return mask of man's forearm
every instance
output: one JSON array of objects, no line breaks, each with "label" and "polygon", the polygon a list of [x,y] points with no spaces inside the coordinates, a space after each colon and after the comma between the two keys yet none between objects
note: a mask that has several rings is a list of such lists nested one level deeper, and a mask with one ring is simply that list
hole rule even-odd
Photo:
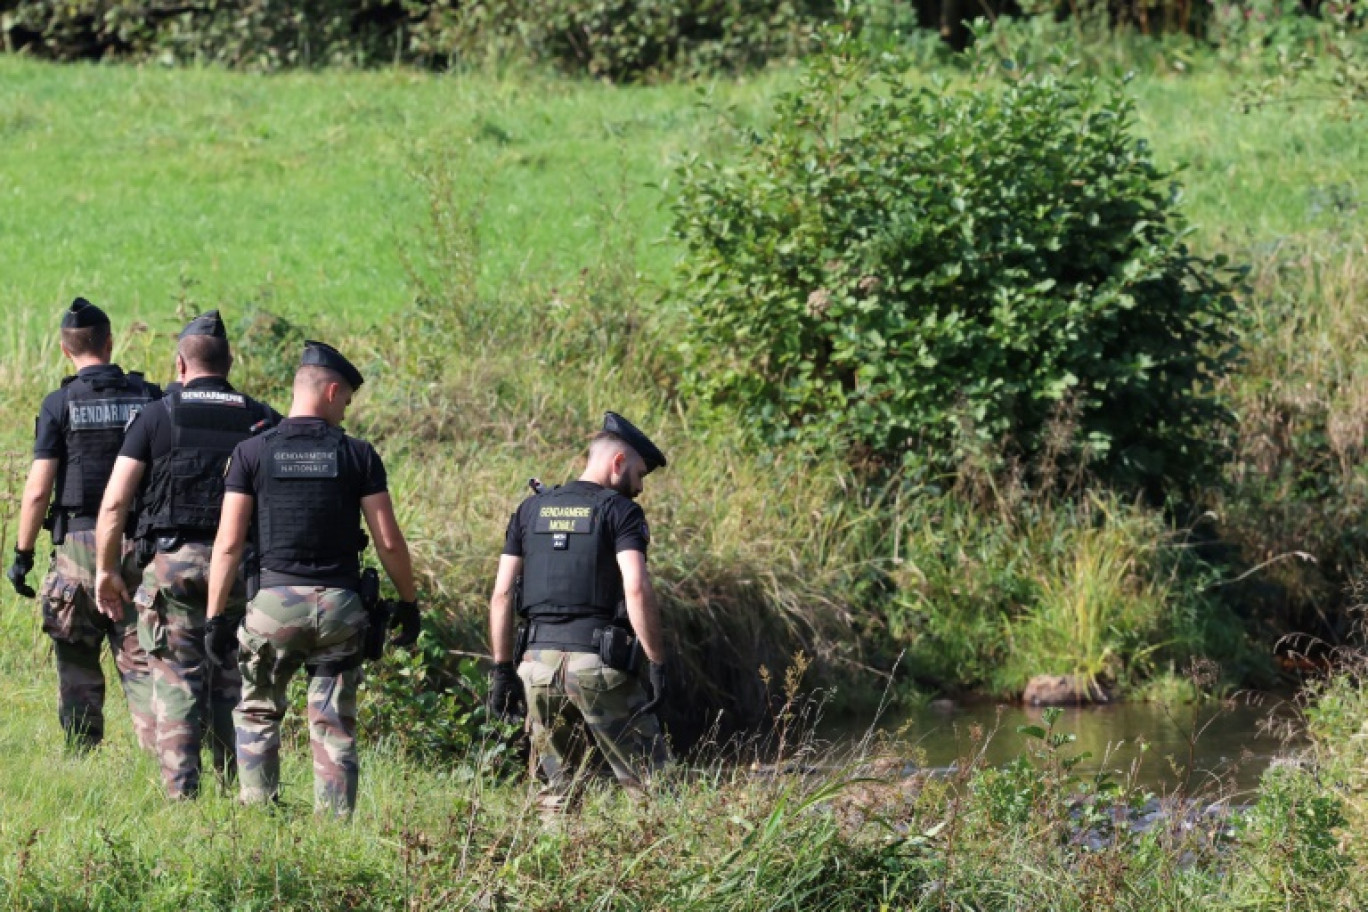
[{"label": "man's forearm", "polygon": [[659,611],[653,587],[648,578],[644,578],[640,587],[626,592],[625,599],[629,620],[647,658],[651,663],[664,663],[665,655]]},{"label": "man's forearm", "polygon": [[29,474],[22,497],[21,507],[16,542],[16,546],[20,551],[33,551],[51,498],[52,486],[48,472],[42,470],[39,463],[35,462]]},{"label": "man's forearm", "polygon": [[106,497],[101,506],[96,529],[96,572],[113,572],[120,566],[122,554],[123,533],[128,507],[127,502],[117,498]]},{"label": "man's forearm", "polygon": [[512,599],[509,593],[496,591],[490,601],[490,640],[494,661],[498,663],[514,661],[515,640],[515,625]]},{"label": "man's forearm", "polygon": [[212,552],[209,577],[207,617],[216,617],[223,614],[241,563],[243,549],[241,545],[223,545],[216,541]]},{"label": "man's forearm", "polygon": [[406,544],[402,539],[394,546],[388,548],[377,546],[377,554],[381,564],[398,591],[401,601],[415,601],[417,597],[416,585],[413,574],[411,556]]}]

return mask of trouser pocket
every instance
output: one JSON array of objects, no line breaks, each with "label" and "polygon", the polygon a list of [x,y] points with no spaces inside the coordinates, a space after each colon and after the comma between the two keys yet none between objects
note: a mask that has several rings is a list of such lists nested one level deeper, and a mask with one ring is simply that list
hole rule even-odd
[{"label": "trouser pocket", "polygon": [[167,646],[166,620],[160,606],[157,593],[144,586],[139,589],[135,595],[133,601],[137,614],[137,634],[140,646],[150,654],[156,654]]},{"label": "trouser pocket", "polygon": [[99,638],[102,633],[91,613],[94,609],[84,588],[54,573],[49,573],[41,589],[42,615],[42,629],[52,638],[66,642],[86,641]]}]

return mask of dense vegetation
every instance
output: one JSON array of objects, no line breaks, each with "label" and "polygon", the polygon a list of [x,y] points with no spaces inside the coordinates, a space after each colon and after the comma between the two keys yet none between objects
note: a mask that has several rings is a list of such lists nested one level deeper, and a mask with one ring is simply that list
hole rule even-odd
[{"label": "dense vegetation", "polygon": [[739,163],[694,160],[683,175],[675,229],[686,245],[684,298],[690,305],[684,398],[740,415],[772,442],[796,438],[817,447],[847,449],[928,477],[948,474],[989,447],[1031,466],[1047,457],[1063,475],[1085,470],[1125,488],[1198,487],[1216,458],[1209,443],[1224,417],[1213,390],[1234,358],[1234,273],[1191,252],[1174,178],[1155,167],[1147,140],[1135,135],[1133,106],[1121,86],[1065,74],[921,86],[890,67],[881,72],[840,37],[778,105],[773,131],[753,138]]}]

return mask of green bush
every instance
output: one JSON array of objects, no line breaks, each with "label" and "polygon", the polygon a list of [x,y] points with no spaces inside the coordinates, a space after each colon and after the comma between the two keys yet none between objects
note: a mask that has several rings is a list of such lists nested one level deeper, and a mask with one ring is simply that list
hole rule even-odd
[{"label": "green bush", "polygon": [[952,472],[968,457],[991,449],[1028,462],[1050,451],[1124,483],[1197,478],[1212,461],[1205,436],[1225,414],[1209,390],[1232,360],[1233,278],[1223,259],[1208,260],[1189,252],[1176,183],[1153,162],[1147,143],[1134,135],[1132,105],[1120,85],[1069,75],[1026,75],[963,86],[918,86],[901,74],[876,67],[843,36],[780,101],[772,129],[751,135],[738,162],[692,159],[681,168],[674,232],[686,245],[679,295],[686,302],[684,395],[748,420],[771,442],[796,438],[883,461]]}]

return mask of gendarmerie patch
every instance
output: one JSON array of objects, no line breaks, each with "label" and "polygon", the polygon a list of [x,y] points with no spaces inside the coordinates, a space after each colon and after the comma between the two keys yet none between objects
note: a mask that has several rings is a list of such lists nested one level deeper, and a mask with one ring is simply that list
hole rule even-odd
[{"label": "gendarmerie patch", "polygon": [[334,449],[301,449],[276,450],[273,454],[271,470],[272,476],[276,478],[335,478],[339,475],[338,452]]},{"label": "gendarmerie patch", "polygon": [[94,430],[124,428],[146,403],[139,400],[101,399],[85,399],[68,403],[68,420],[71,427],[76,430]]},{"label": "gendarmerie patch", "polygon": [[593,532],[592,507],[586,506],[566,506],[542,505],[538,509],[534,524],[534,533],[589,534]]},{"label": "gendarmerie patch", "polygon": [[180,401],[187,404],[223,406],[238,408],[247,408],[246,398],[243,394],[234,392],[211,390],[186,390],[179,393]]}]

